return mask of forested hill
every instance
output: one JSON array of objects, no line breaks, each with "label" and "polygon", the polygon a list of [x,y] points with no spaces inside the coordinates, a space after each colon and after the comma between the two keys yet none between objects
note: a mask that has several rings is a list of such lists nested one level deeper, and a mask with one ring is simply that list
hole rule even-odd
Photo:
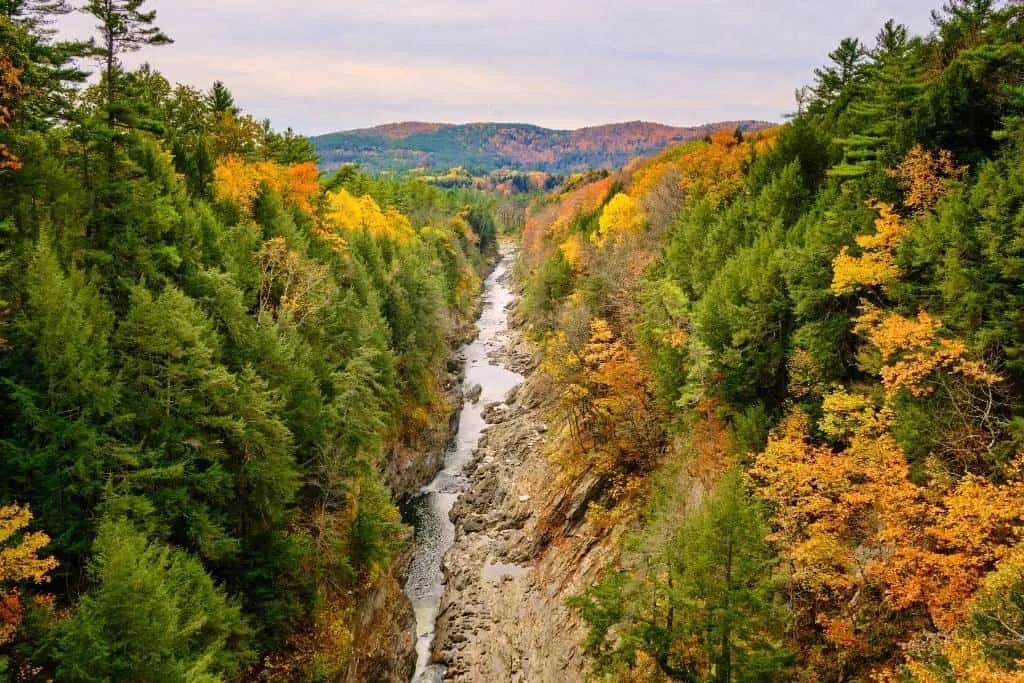
[{"label": "forested hill", "polygon": [[[484,256],[496,242],[486,198],[347,171],[321,178],[308,140],[258,122],[237,107],[228,88],[174,85],[149,66],[130,71],[120,64],[124,52],[169,43],[144,2],[88,2],[83,9],[101,27],[94,46],[64,42],[50,29],[71,6],[51,1],[0,4],[0,680],[207,682],[235,679],[247,670],[249,680],[338,680],[344,676],[356,646],[351,631],[358,602],[389,576],[391,559],[408,537],[382,472],[388,452],[415,444],[441,409],[448,351],[472,319]],[[91,86],[71,60],[99,52],[104,66]]]},{"label": "forested hill", "polygon": [[584,643],[600,680],[981,682],[1024,681],[1024,90],[1024,4],[986,0],[950,0],[932,14],[933,30],[919,37],[894,21],[881,26],[875,40],[844,39],[813,74],[790,124],[740,138],[728,131],[630,165],[620,174],[569,185],[534,204],[523,236],[525,312],[545,353],[542,369],[552,389],[549,455],[561,479],[574,472],[592,501],[586,520],[568,519],[551,552],[578,537],[589,547],[628,528],[630,533],[601,581],[572,601],[590,628]]},{"label": "forested hill", "polygon": [[571,130],[554,130],[526,124],[480,123],[460,125],[407,122],[317,136],[312,141],[324,168],[330,169],[351,161],[372,172],[388,170],[399,171],[421,168],[444,170],[455,167],[465,167],[476,173],[485,173],[506,167],[560,174],[596,168],[617,169],[636,156],[651,154],[671,145],[703,137],[724,127],[746,131],[762,128],[770,124],[754,121],[731,121],[683,128],[638,121]]}]

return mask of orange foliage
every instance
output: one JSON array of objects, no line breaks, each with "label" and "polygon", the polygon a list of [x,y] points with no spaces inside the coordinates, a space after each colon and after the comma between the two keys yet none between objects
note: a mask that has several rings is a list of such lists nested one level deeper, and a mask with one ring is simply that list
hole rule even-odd
[{"label": "orange foliage", "polygon": [[[999,484],[972,475],[947,484],[936,480],[923,487],[912,482],[905,455],[892,433],[894,414],[889,403],[904,388],[913,396],[927,396],[950,379],[989,389],[1001,380],[982,363],[968,358],[967,346],[958,340],[939,337],[942,324],[923,310],[913,319],[863,301],[856,327],[880,359],[879,373],[885,392],[881,407],[869,394],[836,391],[825,397],[819,430],[842,447],[837,449],[811,444],[809,420],[799,409],[786,418],[756,462],[754,472],[764,495],[775,507],[773,540],[792,567],[792,582],[814,596],[814,620],[836,652],[866,652],[880,632],[905,639],[921,627],[909,616],[924,610],[933,626],[948,633],[960,623],[982,580],[1024,535],[1024,477]],[[845,250],[834,262],[833,292],[838,295],[878,286],[885,288],[900,276],[893,253],[909,231],[890,205],[879,204],[875,234],[857,237],[864,255],[852,258]],[[882,596],[883,614],[870,602],[872,595]]]},{"label": "orange foliage", "polygon": [[893,548],[891,555],[871,567],[872,574],[887,585],[886,599],[896,610],[909,609],[918,605],[926,606],[934,623],[940,628],[948,631],[960,623],[970,607],[970,599],[978,590],[981,582],[1024,536],[1024,480],[1015,480],[999,485],[969,474],[948,491],[917,489],[911,505],[903,508],[891,507],[885,511],[886,526],[879,537]]},{"label": "orange foliage", "polygon": [[1017,545],[999,564],[997,569],[985,578],[971,606],[971,612],[998,626],[986,634],[980,633],[967,624],[953,635],[942,638],[936,652],[930,652],[910,663],[909,667],[916,680],[922,683],[940,683],[949,679],[929,667],[930,662],[939,659],[933,655],[940,652],[956,680],[974,683],[1019,683],[1024,680],[1024,672],[999,670],[991,663],[986,650],[993,645],[1018,647],[1021,639],[1020,629],[1024,623],[1024,615],[1015,596],[1024,584],[1024,545]]},{"label": "orange foliage", "polygon": [[[904,452],[892,434],[894,414],[888,402],[901,387],[916,395],[928,394],[938,375],[957,375],[970,382],[991,383],[999,380],[982,363],[966,360],[964,344],[935,337],[940,324],[924,312],[914,321],[867,306],[858,326],[884,360],[880,371],[887,401],[879,407],[870,395],[838,390],[825,397],[819,430],[842,447],[836,449],[811,443],[809,418],[798,409],[790,414],[772,436],[765,451],[757,456],[753,472],[763,495],[775,507],[773,540],[791,567],[793,584],[815,597],[812,609],[825,639],[840,652],[867,651],[873,635],[885,631],[906,639],[918,628],[910,616],[923,608],[934,627],[948,632],[960,623],[983,578],[1024,538],[1024,475],[999,484],[971,475],[950,483],[935,481],[924,487],[913,483]],[[884,615],[871,602],[871,595],[883,596]],[[1011,470],[1024,473],[1024,460]]]},{"label": "orange foliage", "polygon": [[[22,94],[23,86],[20,78],[23,71],[16,67],[7,55],[0,53],[0,128],[6,128],[11,125],[14,115],[15,102]],[[0,170],[18,170],[21,166],[20,161],[7,146],[0,144]]]},{"label": "orange foliage", "polygon": [[[743,186],[743,167],[752,155],[770,148],[778,134],[775,128],[751,134],[741,141],[736,138],[734,129],[726,128],[713,133],[710,143],[684,145],[667,150],[653,159],[636,162],[622,178],[608,177],[573,188],[551,202],[529,210],[522,240],[525,261],[532,268],[538,267],[566,240],[574,219],[581,214],[599,209],[617,181],[632,176],[628,192],[618,194],[610,200],[601,217],[600,231],[594,240],[602,247],[613,235],[634,235],[642,231],[647,222],[641,202],[669,173],[678,176],[681,189],[688,193],[699,192],[710,198],[715,204],[721,204],[736,194]],[[639,268],[634,275],[652,259],[649,255],[638,256]]]},{"label": "orange foliage", "polygon": [[579,213],[598,210],[612,188],[614,181],[611,176],[597,181],[585,184],[566,193],[552,203],[529,211],[523,233],[522,242],[525,259],[531,267],[536,267],[549,257],[556,245],[566,238],[571,222]]},{"label": "orange foliage", "polygon": [[693,152],[696,143],[674,147],[666,150],[652,159],[637,159],[624,170],[630,175],[629,192],[632,196],[640,198],[646,195],[659,185],[666,176],[674,171],[682,155]]},{"label": "orange foliage", "polygon": [[706,491],[712,491],[731,464],[729,457],[730,437],[728,427],[721,415],[721,406],[714,401],[706,399],[699,402],[695,408],[696,418],[689,432],[694,456],[687,466],[689,474],[700,482]]},{"label": "orange foliage", "polygon": [[928,381],[940,371],[957,375],[975,382],[992,385],[1002,381],[999,376],[989,371],[982,362],[966,359],[968,351],[966,345],[958,340],[940,338],[936,335],[943,324],[925,311],[920,311],[916,319],[907,318],[895,313],[887,313],[869,304],[864,304],[856,326],[881,353],[885,365],[880,372],[888,395],[892,396],[905,387],[915,396],[925,396],[934,392],[935,386]]},{"label": "orange foliage", "polygon": [[307,163],[287,167],[270,161],[251,163],[236,155],[228,155],[218,161],[215,171],[215,191],[217,196],[232,203],[247,213],[251,212],[255,200],[263,186],[279,194],[287,205],[296,207],[306,215],[312,215],[314,211],[313,200],[320,191],[319,172],[315,164]]},{"label": "orange foliage", "polygon": [[960,622],[983,577],[1024,537],[1024,480],[998,485],[970,475],[946,491],[912,484],[903,452],[889,432],[890,413],[874,409],[865,397],[840,394],[827,408],[822,430],[829,431],[825,422],[846,423],[854,432],[842,451],[809,444],[809,419],[799,410],[791,414],[773,435],[764,453],[758,455],[753,473],[760,484],[762,495],[775,506],[774,532],[771,538],[792,566],[792,582],[816,596],[817,619],[827,639],[837,648],[850,648],[853,633],[881,626],[864,622],[863,613],[873,591],[883,595],[894,628],[911,629],[910,623],[897,615],[923,606],[937,627],[948,630]]},{"label": "orange foliage", "polygon": [[932,210],[946,191],[950,180],[960,179],[966,174],[968,167],[956,165],[951,151],[943,150],[936,155],[929,152],[917,145],[908,154],[897,168],[889,171],[887,175],[897,179],[906,193],[904,205],[919,215]]},{"label": "orange foliage", "polygon": [[683,145],[668,149],[652,159],[640,161],[628,170],[631,175],[629,194],[638,199],[647,196],[666,178],[673,174],[679,176],[679,187],[686,192],[705,192],[716,205],[721,205],[743,187],[743,165],[753,154],[765,151],[773,145],[778,133],[778,129],[769,129],[749,134],[741,141],[737,140],[733,129],[724,128],[712,133],[709,143]]},{"label": "orange foliage", "polygon": [[752,136],[743,142],[738,141],[732,131],[724,129],[712,134],[710,143],[696,148],[681,158],[677,167],[680,175],[680,187],[688,193],[698,192],[704,194],[716,205],[722,204],[742,189],[744,181],[743,166],[755,152],[771,148],[778,133],[776,129],[771,129]]},{"label": "orange foliage", "polygon": [[569,348],[563,332],[549,340],[543,370],[559,390],[558,415],[571,452],[577,456],[585,455],[587,465],[602,473],[648,470],[655,464],[651,458],[661,440],[661,429],[657,412],[653,405],[649,377],[641,361],[621,339],[616,339],[607,321],[596,319],[591,322],[589,342],[578,352]]},{"label": "orange foliage", "polygon": [[315,164],[310,162],[286,167],[284,181],[279,190],[287,203],[295,204],[305,215],[312,215],[314,209],[311,200],[320,193],[319,170]]},{"label": "orange foliage", "polygon": [[27,583],[40,585],[49,581],[49,574],[58,564],[52,557],[40,558],[38,552],[51,541],[46,534],[39,532],[27,533],[25,529],[33,517],[27,508],[15,505],[0,508],[0,590],[0,644],[7,644],[14,636],[21,621],[23,608],[20,591],[12,584]]}]

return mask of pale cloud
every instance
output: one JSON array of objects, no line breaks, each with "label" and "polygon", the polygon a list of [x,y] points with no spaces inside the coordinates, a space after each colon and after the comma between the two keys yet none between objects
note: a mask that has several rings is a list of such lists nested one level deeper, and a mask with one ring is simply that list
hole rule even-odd
[{"label": "pale cloud", "polygon": [[[149,0],[161,26],[177,41],[173,46],[146,51],[132,59],[149,61],[173,80],[204,87],[214,80],[224,80],[247,111],[309,134],[404,119],[453,121],[510,120],[565,127],[638,119],[687,124],[734,118],[778,119],[793,108],[793,90],[809,81],[813,70],[841,38],[852,35],[869,40],[890,15],[919,31],[928,31],[928,12],[939,0],[776,0],[521,0],[500,3],[477,0],[199,0]],[[78,34],[88,30],[88,18],[78,16],[67,25]]]}]

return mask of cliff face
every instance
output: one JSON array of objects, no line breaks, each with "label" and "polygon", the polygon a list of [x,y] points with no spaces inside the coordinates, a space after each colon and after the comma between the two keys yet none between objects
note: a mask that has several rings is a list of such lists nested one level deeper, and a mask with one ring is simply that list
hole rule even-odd
[{"label": "cliff face", "polygon": [[457,527],[455,544],[444,564],[448,583],[438,623],[434,657],[448,666],[448,681],[583,681],[588,666],[579,644],[585,634],[582,622],[565,601],[589,585],[613,557],[618,540],[613,536],[598,540],[575,533],[585,511],[593,482],[581,481],[560,485],[545,450],[549,398],[536,367],[533,350],[516,332],[498,356],[511,369],[527,376],[526,382],[507,397],[504,403],[488,406],[484,416],[490,424],[468,469],[473,488],[460,499],[451,515]]},{"label": "cliff face", "polygon": [[[416,620],[412,606],[403,590],[411,552],[411,548],[394,559],[390,572],[378,579],[375,585],[362,596],[355,612],[352,627],[354,649],[345,679],[347,683],[408,683],[414,673],[416,661]],[[443,382],[445,390],[439,409],[426,429],[393,447],[385,466],[385,475],[395,499],[404,502],[431,479],[442,466],[445,450],[453,436],[462,402],[462,366],[453,360],[448,364]]]}]

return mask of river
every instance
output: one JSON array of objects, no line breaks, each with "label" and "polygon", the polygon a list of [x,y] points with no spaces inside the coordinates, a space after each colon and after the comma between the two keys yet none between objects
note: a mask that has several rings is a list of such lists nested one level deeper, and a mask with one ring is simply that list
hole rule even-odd
[{"label": "river", "polygon": [[405,590],[415,609],[417,625],[417,666],[412,681],[416,683],[438,683],[444,679],[445,667],[431,663],[436,621],[445,587],[442,566],[445,555],[454,543],[455,528],[448,516],[457,499],[469,486],[462,470],[471,458],[486,425],[482,416],[483,409],[488,403],[501,401],[509,391],[523,381],[523,377],[507,370],[491,361],[487,354],[502,347],[508,335],[507,306],[515,299],[507,277],[514,252],[510,245],[504,245],[500,262],[484,283],[482,313],[477,323],[477,339],[462,349],[461,356],[466,372],[465,387],[467,392],[478,384],[482,387],[482,395],[476,403],[467,401],[460,415],[457,434],[445,455],[444,468],[430,484],[423,488],[406,511],[415,528],[414,553]]}]

